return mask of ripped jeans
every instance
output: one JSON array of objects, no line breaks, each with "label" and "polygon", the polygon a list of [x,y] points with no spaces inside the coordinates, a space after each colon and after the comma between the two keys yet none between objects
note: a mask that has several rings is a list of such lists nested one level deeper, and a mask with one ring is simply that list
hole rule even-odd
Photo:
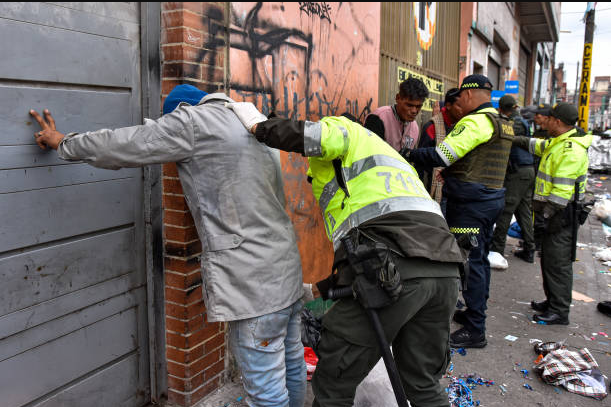
[{"label": "ripped jeans", "polygon": [[246,392],[246,401],[250,407],[304,407],[306,392],[306,369],[303,346],[301,342],[301,320],[300,315],[304,304],[299,300],[290,306],[279,311],[253,318],[229,322],[230,337],[229,344],[231,351],[235,357],[242,374],[243,385]]}]

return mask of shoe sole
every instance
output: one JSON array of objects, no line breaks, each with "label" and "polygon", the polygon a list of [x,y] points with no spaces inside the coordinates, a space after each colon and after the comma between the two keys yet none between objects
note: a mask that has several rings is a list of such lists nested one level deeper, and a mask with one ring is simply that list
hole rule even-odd
[{"label": "shoe sole", "polygon": [[487,346],[487,341],[482,341],[484,342],[481,342],[473,344],[452,344],[454,343],[450,342],[450,347],[455,348],[485,348],[483,347]]}]

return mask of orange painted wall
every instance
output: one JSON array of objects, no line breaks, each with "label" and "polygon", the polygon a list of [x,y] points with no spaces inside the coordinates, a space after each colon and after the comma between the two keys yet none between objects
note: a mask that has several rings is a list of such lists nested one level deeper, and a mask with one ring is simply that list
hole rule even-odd
[{"label": "orange painted wall", "polygon": [[[266,115],[273,111],[280,116],[303,120],[316,120],[324,116],[339,115],[347,111],[363,121],[366,115],[377,107],[380,45],[380,3],[309,3],[230,3],[230,44],[229,59],[230,79],[229,83],[230,95],[235,101],[251,101]],[[282,153],[282,159],[287,207],[297,233],[303,268],[305,282],[315,282],[330,274],[333,255],[332,245],[326,237],[321,213],[306,179],[307,161],[300,154]]]}]

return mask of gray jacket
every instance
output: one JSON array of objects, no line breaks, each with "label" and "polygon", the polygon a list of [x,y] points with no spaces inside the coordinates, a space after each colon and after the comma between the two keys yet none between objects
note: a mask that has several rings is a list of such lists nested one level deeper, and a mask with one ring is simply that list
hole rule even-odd
[{"label": "gray jacket", "polygon": [[250,318],[283,309],[298,300],[302,294],[302,274],[300,258],[292,224],[284,209],[285,201],[282,183],[279,152],[260,143],[247,131],[232,111],[224,106],[224,101],[233,102],[225,94],[217,93],[205,96],[197,106],[180,105],[175,111],[155,121],[147,119],[143,125],[110,130],[106,129],[67,136],[58,148],[59,156],[65,160],[82,160],[96,167],[114,169],[169,162],[176,162],[185,197],[194,219],[203,249],[201,260],[204,298],[209,321],[227,321]]}]

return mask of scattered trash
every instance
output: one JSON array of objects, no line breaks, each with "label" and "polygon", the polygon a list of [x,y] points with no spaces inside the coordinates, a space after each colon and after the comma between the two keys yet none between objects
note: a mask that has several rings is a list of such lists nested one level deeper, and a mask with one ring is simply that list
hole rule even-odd
[{"label": "scattered trash", "polygon": [[389,377],[382,358],[378,362],[361,383],[357,387],[353,404],[353,407],[368,407],[381,406],[398,407]]},{"label": "scattered trash", "polygon": [[523,374],[523,377],[527,379],[531,379],[532,378],[528,377],[529,371],[527,369],[523,369],[519,371]]},{"label": "scattered trash", "polygon": [[[501,269],[507,269],[508,267],[508,263],[506,259],[499,253],[498,252],[490,251],[488,256],[488,260],[490,264],[490,268]],[[608,259],[611,260],[611,257]]]},{"label": "scattered trash", "polygon": [[318,359],[317,355],[315,353],[312,348],[308,347],[304,347],[304,358],[306,363],[307,375],[307,380],[310,381],[315,370],[317,365]]},{"label": "scattered trash", "polygon": [[536,320],[537,324],[542,325],[546,325],[548,324],[544,321],[537,321]]},{"label": "scattered trash", "polygon": [[556,387],[553,388],[556,393],[560,394],[562,392],[560,388]]},{"label": "scattered trash", "polygon": [[525,383],[524,385],[523,383],[523,387],[524,387],[529,390],[533,391],[533,389],[529,384]]},{"label": "scattered trash", "polygon": [[565,342],[547,342],[543,343],[539,343],[535,344],[534,349],[534,350],[536,354],[546,356],[549,352],[565,348],[564,343]]},{"label": "scattered trash", "polygon": [[304,346],[309,347],[316,350],[321,337],[322,323],[322,317],[316,317],[313,312],[308,307],[303,307],[301,314],[301,340]]},{"label": "scattered trash", "polygon": [[543,341],[539,339],[530,339],[529,342],[532,346],[533,343],[542,343]]},{"label": "scattered trash", "polygon": [[448,400],[451,407],[456,407],[479,406],[479,400],[475,401],[473,400],[472,391],[462,379],[454,377],[452,377],[452,380],[448,387],[445,389],[448,395]]},{"label": "scattered trash", "polygon": [[507,335],[504,339],[509,341],[514,342],[519,338],[511,335]]},{"label": "scattered trash", "polygon": [[507,233],[508,236],[519,239],[523,239],[521,232],[521,229],[517,221],[513,221],[513,223],[511,223]]},{"label": "scattered trash", "polygon": [[504,396],[506,395],[507,391],[506,387],[504,386],[506,385],[499,385],[499,387],[501,391],[501,395]]},{"label": "scattered trash", "polygon": [[607,248],[605,249],[594,253],[594,257],[599,260],[604,261],[611,261],[611,248]]},{"label": "scattered trash", "polygon": [[461,356],[465,356],[467,353],[465,348],[460,348],[454,349],[456,348],[451,348],[450,353],[452,355],[454,355],[456,353],[460,354]]},{"label": "scattered trash", "polygon": [[565,387],[570,392],[591,397],[600,400],[607,396],[606,388],[603,376],[599,369],[597,363],[587,348],[583,348],[576,351],[570,351],[566,349],[559,349],[550,351],[535,367],[544,382],[552,385]]},{"label": "scattered trash", "polygon": [[[232,402],[227,402],[220,407],[228,407],[232,405],[234,403]],[[241,396],[235,399],[236,402],[241,402],[243,399],[243,397]]]}]

